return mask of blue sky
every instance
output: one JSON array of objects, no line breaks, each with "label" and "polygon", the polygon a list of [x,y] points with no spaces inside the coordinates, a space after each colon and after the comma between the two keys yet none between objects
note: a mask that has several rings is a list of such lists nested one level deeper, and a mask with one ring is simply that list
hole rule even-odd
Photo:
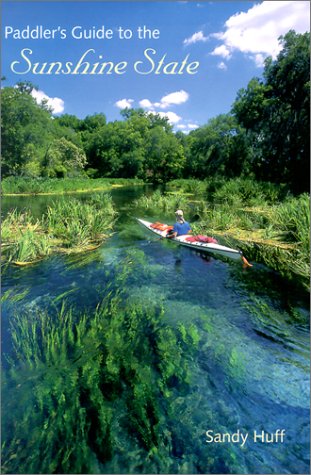
[{"label": "blue sky", "polygon": [[[291,29],[301,33],[309,30],[310,6],[308,1],[262,2],[245,1],[241,2],[229,1],[197,1],[79,2],[13,2],[5,1],[2,5],[2,74],[7,79],[2,85],[13,85],[20,81],[30,81],[38,87],[37,100],[47,97],[55,114],[67,113],[82,117],[103,111],[109,121],[120,119],[120,109],[125,106],[138,107],[167,116],[175,129],[186,132],[206,123],[210,118],[229,111],[239,89],[246,86],[251,77],[262,75],[264,58],[269,55],[276,57],[279,50],[277,38]],[[39,62],[39,72],[43,63],[59,62],[63,65],[69,61],[75,65],[84,53],[89,50],[85,60],[91,63],[109,61],[116,63],[123,61],[127,63],[123,74],[89,74],[91,68],[84,74],[54,74],[34,74],[33,65]],[[175,62],[177,70],[188,54],[188,62],[199,62],[195,74],[189,74],[184,69],[183,74],[163,74],[164,64]],[[86,30],[112,29],[112,38],[96,39],[74,39],[72,29]],[[56,30],[55,38],[33,39],[25,37],[29,32],[35,33],[37,28],[44,30]],[[137,28],[144,26],[151,30],[159,30],[159,37],[138,39]],[[132,39],[120,39],[118,27],[131,30]],[[154,66],[143,53],[149,48],[153,49]],[[164,63],[158,74],[154,74],[157,62],[166,54]],[[133,68],[136,61],[142,61],[140,69],[150,74],[140,74]],[[28,62],[20,55],[25,49]],[[172,66],[168,66],[167,72],[173,72]],[[66,37],[62,39],[60,29]]]}]

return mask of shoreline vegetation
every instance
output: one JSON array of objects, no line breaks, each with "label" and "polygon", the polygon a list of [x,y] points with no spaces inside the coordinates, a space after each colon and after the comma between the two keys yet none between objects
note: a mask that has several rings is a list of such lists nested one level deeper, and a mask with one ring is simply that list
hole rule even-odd
[{"label": "shoreline vegetation", "polygon": [[[267,182],[261,182],[248,178],[237,178],[229,180],[219,178],[209,180],[185,179],[173,180],[149,196],[144,195],[133,203],[132,207],[155,217],[159,211],[170,219],[177,208],[182,208],[191,222],[195,234],[211,234],[223,244],[240,249],[246,255],[248,260],[263,264],[310,291],[310,237],[309,233],[310,223],[309,194],[305,193],[294,197],[285,185],[279,185]],[[86,252],[96,249],[111,233],[116,214],[111,197],[108,193],[95,193],[99,184],[105,187],[139,185],[145,184],[140,180],[122,179],[51,179],[39,180],[19,178],[8,178],[3,181],[4,190],[24,191],[29,182],[32,190],[44,189],[50,190],[54,187],[54,193],[60,195],[78,190],[92,190],[95,194],[83,203],[73,197],[65,197],[58,203],[53,203],[39,220],[35,220],[30,213],[19,213],[15,210],[9,213],[2,223],[2,243],[4,262],[22,266],[34,263],[55,252],[68,253]]]},{"label": "shoreline vegetation", "polygon": [[1,196],[17,196],[40,195],[53,195],[77,193],[82,193],[102,191],[108,191],[114,188],[126,186],[140,185],[144,184],[143,180],[138,179],[106,178],[62,178],[34,178],[8,177],[2,180],[1,191]]},{"label": "shoreline vegetation", "polygon": [[[176,208],[182,208],[191,222],[195,234],[211,234],[223,244],[238,248],[246,255],[248,260],[264,264],[286,278],[294,281],[309,291],[310,287],[310,238],[309,234],[310,222],[309,195],[305,193],[294,197],[285,185],[279,185],[267,182],[261,182],[248,178],[237,178],[229,180],[219,178],[206,180],[188,179],[178,179],[167,183],[164,189],[159,189],[150,196],[144,195],[133,203],[133,207],[155,217],[159,211],[170,219]],[[39,220],[35,220],[30,213],[19,213],[15,210],[9,213],[2,223],[2,241],[4,262],[22,265],[32,264],[55,252],[70,253],[84,252],[96,249],[111,233],[116,214],[111,197],[108,193],[95,193],[100,185],[105,187],[143,185],[142,180],[130,179],[47,179],[41,180],[18,178],[8,178],[3,180],[3,191],[14,190],[16,195],[24,193],[29,184],[33,194],[39,194],[38,189],[54,190],[54,194],[63,194],[81,191],[94,191],[94,195],[83,203],[73,197],[65,197],[58,203],[53,203]]]},{"label": "shoreline vegetation", "polygon": [[111,231],[117,214],[114,208],[110,194],[96,194],[86,201],[82,202],[72,197],[65,198],[56,203],[54,201],[40,219],[35,219],[30,212],[20,212],[13,210],[6,216],[2,223],[2,245],[4,262],[22,266],[32,264],[53,253],[57,252],[69,254],[94,250],[106,239],[111,235]]},{"label": "shoreline vegetation", "polygon": [[150,215],[159,210],[172,216],[177,208],[183,209],[187,217],[191,222],[192,228],[195,234],[208,234],[217,238],[221,244],[227,245],[238,248],[246,255],[248,260],[252,260],[258,264],[264,264],[286,278],[294,281],[309,291],[310,287],[310,237],[309,233],[310,223],[309,194],[305,193],[295,197],[288,193],[285,187],[264,182],[260,183],[249,179],[234,179],[230,180],[207,181],[191,180],[174,180],[168,184],[164,193],[157,190],[151,197],[144,196],[134,202],[134,207],[146,210]]}]

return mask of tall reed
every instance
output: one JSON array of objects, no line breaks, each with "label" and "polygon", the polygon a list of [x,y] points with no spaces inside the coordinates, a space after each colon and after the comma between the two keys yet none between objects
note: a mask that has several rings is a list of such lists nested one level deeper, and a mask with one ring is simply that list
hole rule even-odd
[{"label": "tall reed", "polygon": [[67,199],[63,199],[54,203],[48,208],[46,216],[46,225],[48,232],[56,238],[60,238],[68,247],[85,244],[91,240],[95,239],[106,232],[112,227],[116,213],[113,207],[110,195],[97,195],[87,202],[81,202],[75,198]]},{"label": "tall reed", "polygon": [[275,226],[286,233],[289,240],[300,243],[305,251],[309,250],[310,246],[310,198],[307,194],[303,194],[298,197],[289,199],[285,201],[275,209],[274,218],[275,222]]},{"label": "tall reed", "polygon": [[152,211],[160,210],[161,211],[173,213],[179,208],[185,209],[189,205],[189,201],[182,194],[170,195],[166,195],[157,190],[150,196],[146,196],[144,195],[133,203],[133,207],[147,210]]}]

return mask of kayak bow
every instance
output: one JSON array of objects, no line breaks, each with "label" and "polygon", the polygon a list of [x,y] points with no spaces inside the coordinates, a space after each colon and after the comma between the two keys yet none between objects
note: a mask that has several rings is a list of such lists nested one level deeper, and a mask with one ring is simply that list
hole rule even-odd
[{"label": "kayak bow", "polygon": [[[193,242],[190,242],[186,240],[190,235],[184,235],[169,239],[179,244],[199,251],[203,251],[211,253],[220,255],[234,259],[242,259],[244,266],[251,266],[243,255],[241,251],[221,245],[217,243],[210,243],[197,241]],[[167,230],[161,231],[150,226],[154,223],[141,219],[137,218],[137,221],[152,232],[163,238],[167,238],[166,233],[167,235]]]}]

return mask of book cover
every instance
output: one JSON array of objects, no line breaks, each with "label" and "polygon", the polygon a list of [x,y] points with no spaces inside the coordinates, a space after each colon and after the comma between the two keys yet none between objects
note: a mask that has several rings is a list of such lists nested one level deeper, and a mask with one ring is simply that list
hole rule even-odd
[{"label": "book cover", "polygon": [[309,138],[310,4],[306,1],[6,1],[2,1],[1,73],[2,213],[2,473],[133,474],[305,474],[310,470],[309,200]]}]

